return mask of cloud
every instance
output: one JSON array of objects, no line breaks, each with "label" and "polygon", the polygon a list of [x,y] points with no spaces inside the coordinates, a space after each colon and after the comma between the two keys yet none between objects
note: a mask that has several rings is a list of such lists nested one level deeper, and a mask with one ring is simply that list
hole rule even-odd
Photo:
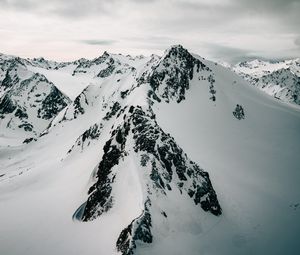
[{"label": "cloud", "polygon": [[250,1],[246,0],[234,0],[236,5],[244,12],[248,12],[254,16],[259,16],[274,21],[274,26],[286,29],[290,31],[299,29],[300,21],[299,17],[300,9],[300,0],[254,0]]},{"label": "cloud", "polygon": [[[244,49],[246,48],[240,48],[223,45],[212,43],[208,43],[201,46],[207,50],[209,56],[214,60],[221,61],[225,61],[229,63],[234,64],[239,62],[252,60],[256,59],[265,60],[277,61],[287,59],[291,59],[300,56],[300,47],[296,48],[290,48],[285,51],[281,52],[271,51],[263,51],[261,50],[257,51],[250,48]],[[300,44],[300,37],[295,40],[295,44]]]},{"label": "cloud", "polygon": [[235,48],[228,46],[212,43],[206,43],[208,44],[203,44],[203,47],[207,48],[209,55],[213,58],[217,60],[222,60],[226,61],[230,63],[235,63],[247,60],[251,60],[257,57],[251,50],[243,49],[239,48]]},{"label": "cloud", "polygon": [[246,0],[234,0],[235,4],[239,5],[242,8],[246,9],[247,8],[253,9],[260,10],[265,13],[269,13],[282,12],[285,10],[288,10],[295,7],[299,8],[299,1],[297,0],[254,0],[250,1]]},{"label": "cloud", "polygon": [[92,15],[108,15],[117,10],[120,5],[134,3],[132,4],[139,5],[150,4],[157,0],[83,0],[50,0],[52,1],[44,0],[0,0],[0,8],[15,11],[25,11],[28,13],[34,13],[38,15],[42,15],[46,14],[51,15],[58,16],[62,18],[72,19],[83,18],[88,17]]},{"label": "cloud", "polygon": [[[157,53],[161,52],[170,45],[179,43],[195,52],[208,58],[223,58],[230,61],[235,61],[245,57],[259,56],[275,58],[299,54],[300,0],[153,0],[51,0],[0,0],[0,37],[10,39],[0,41],[0,50],[15,54],[25,51],[29,54],[34,54],[38,48],[40,49],[47,47],[47,54],[52,54],[51,58],[60,58],[59,53],[70,54],[70,58],[80,57],[89,52],[89,56],[101,50],[108,50],[113,52],[145,54],[153,52]],[[69,51],[70,43],[73,50]],[[40,42],[47,42],[42,46]]]},{"label": "cloud", "polygon": [[294,43],[296,43],[294,44],[300,47],[300,36],[299,36],[295,39]]},{"label": "cloud", "polygon": [[90,39],[88,40],[80,40],[80,42],[85,44],[92,45],[111,45],[117,42],[114,40],[100,40],[94,39]]},{"label": "cloud", "polygon": [[77,0],[71,0],[67,1],[63,0],[53,0],[49,1],[45,0],[0,0],[0,8],[12,11],[23,12],[31,13],[39,15],[49,15],[58,16],[64,18],[77,18],[84,17],[101,13],[102,14],[107,12],[107,8],[114,2],[114,0],[110,1],[100,0],[87,0],[83,1]]}]

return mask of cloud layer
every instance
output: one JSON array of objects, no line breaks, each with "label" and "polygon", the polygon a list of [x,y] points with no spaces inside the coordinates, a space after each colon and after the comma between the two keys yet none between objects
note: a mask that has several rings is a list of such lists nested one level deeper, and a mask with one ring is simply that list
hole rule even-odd
[{"label": "cloud layer", "polygon": [[300,28],[300,0],[147,0],[54,0],[50,1],[42,0],[0,0],[0,52],[32,57],[39,55],[54,59],[62,60],[73,59],[81,57],[95,57],[105,50],[122,53],[139,54],[161,53],[164,49],[172,44],[180,43],[194,52],[205,57],[233,62],[255,57],[272,58],[291,58],[300,56]]}]

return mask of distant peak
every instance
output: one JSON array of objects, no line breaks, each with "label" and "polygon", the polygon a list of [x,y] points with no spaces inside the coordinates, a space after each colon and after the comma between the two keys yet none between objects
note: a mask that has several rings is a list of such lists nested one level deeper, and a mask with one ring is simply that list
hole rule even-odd
[{"label": "distant peak", "polygon": [[251,60],[246,60],[238,63],[237,66],[249,68],[251,68],[255,66],[259,66],[265,64],[266,64],[266,62],[258,59],[255,59]]},{"label": "distant peak", "polygon": [[103,51],[105,52],[102,54],[102,57],[107,57],[111,55],[106,51]]},{"label": "distant peak", "polygon": [[79,62],[84,62],[88,60],[85,58],[81,58],[76,60]]},{"label": "distant peak", "polygon": [[44,57],[36,57],[38,58],[33,58],[33,61],[44,62],[46,61]]},{"label": "distant peak", "polygon": [[98,57],[97,57],[92,61],[96,62],[100,61],[101,62],[105,61],[109,56],[110,58],[110,54],[106,51],[104,51],[102,55]]}]

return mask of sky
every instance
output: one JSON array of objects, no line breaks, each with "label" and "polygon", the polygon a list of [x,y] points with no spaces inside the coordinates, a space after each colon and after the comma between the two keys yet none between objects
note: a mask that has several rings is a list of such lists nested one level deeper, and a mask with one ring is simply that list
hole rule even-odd
[{"label": "sky", "polygon": [[189,50],[209,59],[233,63],[255,58],[274,59],[294,58],[300,56],[300,0],[133,0],[0,0],[0,52],[23,57],[44,57],[49,59],[61,61],[74,60],[82,57],[91,58],[97,57],[105,51],[116,53],[139,55],[162,54],[170,45],[181,44]]}]

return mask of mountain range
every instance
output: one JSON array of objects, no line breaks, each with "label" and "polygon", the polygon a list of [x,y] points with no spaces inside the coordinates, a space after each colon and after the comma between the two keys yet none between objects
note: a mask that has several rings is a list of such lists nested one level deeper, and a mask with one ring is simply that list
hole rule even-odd
[{"label": "mountain range", "polygon": [[143,255],[166,254],[294,254],[299,249],[298,238],[300,233],[299,146],[300,114],[299,59],[279,62],[248,61],[228,68],[192,53],[180,45],[174,45],[167,49],[162,56],[138,56],[104,53],[92,60],[82,59],[71,62],[48,61],[43,58],[27,59],[0,54],[0,214],[0,253],[8,255],[25,254],[102,254]]},{"label": "mountain range", "polygon": [[256,87],[270,95],[287,103],[300,104],[300,59],[298,58],[296,59],[280,61],[264,61],[256,59],[256,60],[242,62],[235,65],[230,68],[240,75]]}]

